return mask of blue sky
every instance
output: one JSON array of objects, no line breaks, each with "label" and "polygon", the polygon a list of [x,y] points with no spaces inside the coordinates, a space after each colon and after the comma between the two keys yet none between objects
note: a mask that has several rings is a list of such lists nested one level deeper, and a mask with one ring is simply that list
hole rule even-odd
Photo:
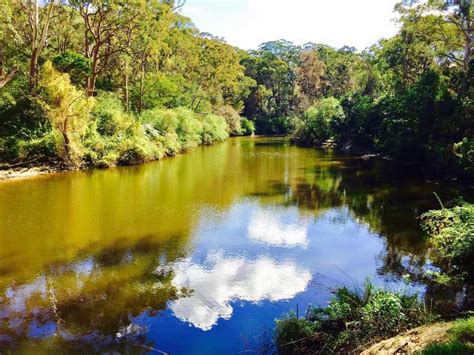
[{"label": "blue sky", "polygon": [[392,21],[395,16],[393,8],[397,0],[257,0],[188,0],[181,13],[191,18],[201,31],[225,38],[226,42],[244,49],[256,49],[260,43],[271,40],[286,39],[299,44],[310,42],[323,43],[338,47],[345,45],[353,46],[361,50],[367,47],[383,37],[389,37],[396,33],[396,24]]}]

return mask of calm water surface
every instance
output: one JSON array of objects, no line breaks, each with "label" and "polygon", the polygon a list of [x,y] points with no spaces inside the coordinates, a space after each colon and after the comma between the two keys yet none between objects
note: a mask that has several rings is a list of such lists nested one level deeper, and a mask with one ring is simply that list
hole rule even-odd
[{"label": "calm water surface", "polygon": [[275,318],[299,306],[300,314],[308,304],[325,305],[330,297],[331,288],[344,284],[351,285],[371,276],[377,284],[392,287],[408,287],[430,295],[421,285],[403,285],[402,276],[428,265],[425,242],[415,219],[425,210],[438,207],[433,191],[447,201],[459,192],[456,187],[411,177],[409,173],[396,168],[378,167],[369,162],[291,146],[283,138],[239,138],[211,147],[200,148],[187,155],[136,167],[61,174],[28,180],[0,183],[0,351],[118,351],[142,353],[158,350],[171,354],[232,354],[268,350]]}]

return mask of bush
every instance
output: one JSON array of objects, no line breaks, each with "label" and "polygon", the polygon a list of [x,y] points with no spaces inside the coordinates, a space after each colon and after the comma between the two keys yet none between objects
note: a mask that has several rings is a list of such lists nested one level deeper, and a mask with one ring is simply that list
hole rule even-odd
[{"label": "bush", "polygon": [[179,122],[178,116],[175,110],[170,110],[154,109],[152,110],[148,110],[142,113],[141,118],[148,136],[152,140],[157,144],[161,145],[164,148],[167,155],[175,155],[181,151],[181,143],[177,133]]},{"label": "bush", "polygon": [[223,117],[212,114],[208,114],[202,118],[202,129],[201,138],[202,144],[211,144],[217,142],[223,141],[229,137],[228,129],[229,129],[228,125],[226,121]]},{"label": "bush", "polygon": [[460,159],[462,167],[469,173],[474,173],[474,138],[470,138],[466,137],[463,141],[455,145],[455,149],[457,154]]},{"label": "bush", "polygon": [[255,132],[255,126],[254,122],[246,118],[242,118],[241,123],[241,135],[248,136],[253,135]]},{"label": "bush", "polygon": [[175,110],[178,121],[178,126],[176,130],[181,146],[183,150],[188,150],[196,147],[201,144],[201,136],[203,128],[201,121],[198,119],[196,114],[192,111],[186,108],[180,108]]},{"label": "bush", "polygon": [[444,280],[451,281],[466,279],[471,279],[474,268],[474,204],[464,203],[459,206],[454,207],[450,209],[446,208],[439,210],[430,211],[422,216],[422,227],[428,234],[432,245],[434,249],[433,255],[433,259],[440,268]]},{"label": "bush", "polygon": [[68,73],[70,76],[73,83],[77,85],[83,81],[86,76],[91,74],[91,61],[80,54],[69,50],[57,55],[53,59],[53,63],[56,69],[64,73]]},{"label": "bush", "polygon": [[112,93],[107,93],[103,92],[98,97],[95,105],[92,111],[92,116],[97,122],[96,128],[99,134],[105,136],[112,136],[123,132],[133,124],[135,120],[129,114],[125,113],[123,107],[121,99],[116,95]]},{"label": "bush", "polygon": [[324,308],[311,308],[306,319],[296,319],[293,314],[282,320],[277,321],[276,339],[281,353],[329,353],[341,351],[352,351],[371,342],[392,336],[427,322],[429,318],[418,299],[417,295],[408,295],[401,293],[391,292],[375,287],[368,281],[362,290],[353,291],[344,287],[337,290],[329,305]]},{"label": "bush", "polygon": [[232,136],[238,136],[243,134],[242,129],[242,119],[238,112],[231,106],[222,106],[217,109],[215,113],[219,116],[224,117],[225,120],[228,126],[229,134]]},{"label": "bush", "polygon": [[337,99],[331,97],[321,100],[318,104],[307,109],[304,113],[294,132],[293,139],[300,144],[311,146],[321,146],[326,141],[334,136],[336,131],[335,127],[341,125],[345,117],[343,109],[341,105]]}]

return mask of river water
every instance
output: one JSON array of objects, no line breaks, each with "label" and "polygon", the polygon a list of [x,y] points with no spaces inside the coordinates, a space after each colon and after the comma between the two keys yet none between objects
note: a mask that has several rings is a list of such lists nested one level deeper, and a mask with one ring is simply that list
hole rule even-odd
[{"label": "river water", "polygon": [[0,350],[83,352],[114,351],[143,353],[160,351],[171,354],[231,354],[270,350],[274,320],[292,310],[303,315],[308,304],[326,305],[331,295],[331,289],[341,285],[361,284],[368,276],[378,285],[420,293],[426,299],[431,291],[420,284],[407,284],[405,276],[429,265],[426,244],[416,218],[426,210],[439,207],[434,191],[445,201],[467,192],[452,184],[434,182],[401,168],[320,151],[292,146],[284,138],[238,138],[210,147],[203,147],[181,156],[135,167],[58,174],[25,180],[0,183]]}]

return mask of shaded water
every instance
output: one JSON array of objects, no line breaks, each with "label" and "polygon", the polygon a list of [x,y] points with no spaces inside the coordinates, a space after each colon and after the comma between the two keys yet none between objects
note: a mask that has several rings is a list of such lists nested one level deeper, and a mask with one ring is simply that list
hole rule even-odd
[{"label": "shaded water", "polygon": [[[61,174],[0,184],[0,350],[57,350],[149,352],[155,349],[172,354],[217,354],[266,349],[276,318],[299,305],[300,309],[310,303],[324,305],[330,297],[330,287],[361,282],[370,275],[377,284],[398,287],[404,274],[417,271],[427,263],[425,243],[416,218],[423,212],[438,207],[433,191],[446,200],[468,192],[412,176],[401,169],[374,166],[369,162],[291,146],[282,138],[239,138],[211,147],[200,148],[186,155],[138,167]],[[424,291],[423,285],[410,285],[415,290]]]}]

